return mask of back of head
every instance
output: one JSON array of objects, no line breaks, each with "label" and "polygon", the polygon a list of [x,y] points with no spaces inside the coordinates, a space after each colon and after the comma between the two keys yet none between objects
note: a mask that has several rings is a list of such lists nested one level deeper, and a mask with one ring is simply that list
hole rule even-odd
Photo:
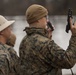
[{"label": "back of head", "polygon": [[10,46],[14,47],[16,41],[16,37],[15,34],[12,33],[8,40],[7,40],[6,44]]},{"label": "back of head", "polygon": [[37,4],[34,4],[30,6],[26,11],[26,19],[29,24],[33,23],[38,20],[44,17],[45,16],[47,16],[48,12],[46,8],[42,6]]}]

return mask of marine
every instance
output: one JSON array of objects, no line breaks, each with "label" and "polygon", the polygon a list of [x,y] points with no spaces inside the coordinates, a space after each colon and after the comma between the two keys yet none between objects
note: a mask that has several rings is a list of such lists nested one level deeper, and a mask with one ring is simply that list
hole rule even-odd
[{"label": "marine", "polygon": [[12,47],[12,46],[6,44],[6,43],[8,40],[8,39],[11,35],[11,26],[15,21],[14,20],[10,21],[9,21],[4,17],[1,15],[0,16],[0,75],[20,75],[20,70],[19,57],[18,57],[16,52]]},{"label": "marine", "polygon": [[50,28],[50,31],[47,26],[47,20],[48,12],[46,8],[41,5],[36,4],[32,4],[34,5],[29,6],[26,11],[26,19],[29,25],[29,27],[26,27],[24,30],[26,33],[25,37],[22,40],[20,44],[19,52],[21,64],[23,67],[23,75],[62,75],[62,69],[69,69],[73,67],[75,65],[76,61],[76,23],[72,24],[72,18],[70,18],[71,32],[71,37],[69,41],[69,45],[66,50],[66,51],[56,44],[54,40],[52,40],[52,32],[53,32]]}]

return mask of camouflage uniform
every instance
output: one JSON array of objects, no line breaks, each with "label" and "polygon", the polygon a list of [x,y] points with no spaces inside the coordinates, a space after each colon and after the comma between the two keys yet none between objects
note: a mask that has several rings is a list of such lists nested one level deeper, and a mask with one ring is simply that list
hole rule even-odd
[{"label": "camouflage uniform", "polygon": [[20,72],[19,59],[16,53],[13,49],[13,48],[5,44],[0,43],[0,75],[20,75],[19,72]]},{"label": "camouflage uniform", "polygon": [[31,28],[27,27],[26,30],[27,35],[24,37],[20,45],[20,49],[19,51],[20,55],[21,63],[23,66],[23,72],[24,74],[22,75],[62,75],[62,73],[61,69],[68,69],[74,66],[74,65],[76,61],[76,35],[72,35],[70,40],[69,45],[66,51],[59,47],[54,41],[49,39],[47,36],[47,31],[44,29],[35,28]]}]

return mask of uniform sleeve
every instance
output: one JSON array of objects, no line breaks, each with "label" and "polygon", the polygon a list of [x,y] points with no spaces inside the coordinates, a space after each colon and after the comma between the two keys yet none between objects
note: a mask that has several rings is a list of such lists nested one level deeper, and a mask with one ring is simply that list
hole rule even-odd
[{"label": "uniform sleeve", "polygon": [[20,60],[18,56],[17,55],[16,51],[12,48],[10,48],[10,53],[13,61],[12,61],[14,64],[14,68],[16,75],[21,75],[21,71]]},{"label": "uniform sleeve", "polygon": [[49,42],[49,44],[47,48],[48,49],[47,53],[44,54],[47,56],[47,60],[53,67],[58,68],[62,68],[60,69],[64,68],[68,69],[74,66],[74,65],[76,61],[76,36],[72,36],[70,40],[69,45],[66,51],[61,48],[53,41]]},{"label": "uniform sleeve", "polygon": [[0,75],[9,75],[9,70],[8,61],[6,57],[4,55],[0,55]]},{"label": "uniform sleeve", "polygon": [[17,75],[21,75],[21,71],[20,60],[18,56],[15,56],[16,60],[15,58],[15,64],[16,62],[15,67],[15,68]]}]

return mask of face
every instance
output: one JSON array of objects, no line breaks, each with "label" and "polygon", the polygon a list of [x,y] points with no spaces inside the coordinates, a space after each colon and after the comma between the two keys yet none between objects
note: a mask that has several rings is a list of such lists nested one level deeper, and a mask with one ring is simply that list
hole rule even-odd
[{"label": "face", "polygon": [[44,17],[40,19],[39,18],[38,22],[41,28],[47,29],[46,28],[47,22],[47,18],[45,17]]},{"label": "face", "polygon": [[11,27],[10,26],[8,27],[2,31],[2,36],[6,38],[7,40],[10,36],[11,34]]}]

